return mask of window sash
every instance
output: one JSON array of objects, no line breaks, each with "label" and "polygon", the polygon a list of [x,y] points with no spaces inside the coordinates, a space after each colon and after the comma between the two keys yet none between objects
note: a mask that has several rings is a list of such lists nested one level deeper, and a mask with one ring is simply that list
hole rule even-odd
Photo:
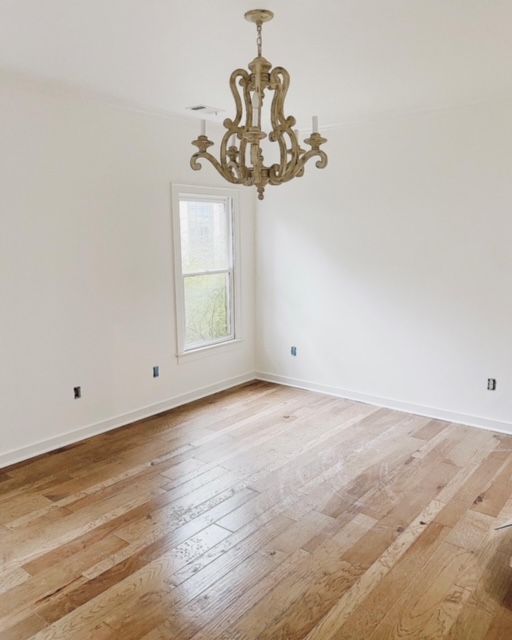
[{"label": "window sash", "polygon": [[206,275],[220,275],[224,274],[228,276],[227,281],[227,300],[226,304],[227,308],[227,320],[230,331],[227,335],[220,338],[198,343],[191,343],[187,344],[186,327],[186,307],[184,304],[183,313],[183,318],[185,326],[183,337],[183,353],[234,340],[235,336],[234,282],[234,273],[233,269],[220,269],[218,270],[212,270],[200,271],[192,273],[182,274],[182,279],[183,283],[188,278],[200,277]]}]

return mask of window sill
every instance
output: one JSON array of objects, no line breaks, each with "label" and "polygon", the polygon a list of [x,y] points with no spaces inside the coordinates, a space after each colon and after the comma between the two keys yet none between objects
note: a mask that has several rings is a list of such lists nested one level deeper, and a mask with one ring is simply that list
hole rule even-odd
[{"label": "window sill", "polygon": [[235,339],[194,349],[181,353],[177,354],[178,363],[190,362],[226,352],[228,352],[239,346],[242,341],[239,337]]}]

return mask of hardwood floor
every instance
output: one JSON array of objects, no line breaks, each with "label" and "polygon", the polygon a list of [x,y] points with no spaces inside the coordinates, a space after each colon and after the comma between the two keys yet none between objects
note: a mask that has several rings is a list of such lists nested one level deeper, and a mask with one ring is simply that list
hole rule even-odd
[{"label": "hardwood floor", "polygon": [[495,527],[512,520],[512,437],[261,382],[255,382],[1,471],[0,475],[0,638],[50,640],[242,640],[246,639],[369,640],[413,639],[502,640],[512,638],[512,530],[495,531]]}]

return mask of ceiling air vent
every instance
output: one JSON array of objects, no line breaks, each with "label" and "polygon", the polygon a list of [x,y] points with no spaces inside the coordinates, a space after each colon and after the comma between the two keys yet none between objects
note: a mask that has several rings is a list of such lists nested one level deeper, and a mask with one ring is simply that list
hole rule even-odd
[{"label": "ceiling air vent", "polygon": [[217,115],[225,110],[220,108],[209,106],[202,104],[198,105],[191,106],[186,109],[191,111],[207,115]]}]

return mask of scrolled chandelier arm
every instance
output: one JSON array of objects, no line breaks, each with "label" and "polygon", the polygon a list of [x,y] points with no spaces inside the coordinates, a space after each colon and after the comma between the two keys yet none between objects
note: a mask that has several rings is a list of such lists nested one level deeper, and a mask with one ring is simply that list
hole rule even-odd
[{"label": "scrolled chandelier arm", "polygon": [[[297,132],[294,128],[297,120],[292,116],[285,116],[285,101],[290,82],[290,75],[284,67],[274,67],[262,54],[262,25],[273,18],[272,12],[265,10],[253,10],[245,14],[246,19],[257,24],[257,56],[249,65],[249,71],[237,68],[230,76],[230,86],[235,104],[236,114],[234,119],[226,118],[223,123],[226,130],[221,140],[219,160],[207,150],[215,143],[208,139],[204,120],[201,133],[192,143],[199,150],[192,155],[190,163],[193,170],[201,170],[201,160],[209,161],[224,179],[233,184],[256,186],[259,200],[263,198],[266,185],[279,185],[304,175],[305,166],[309,160],[316,158],[316,168],[326,168],[328,161],[327,154],[320,148],[327,140],[318,133],[318,118],[313,117],[313,132],[304,142],[310,149],[301,148]],[[265,138],[279,146],[279,161],[269,166],[265,166],[261,143]],[[262,127],[262,111],[266,94],[273,92],[270,110],[270,121],[272,129],[267,134]]]}]

